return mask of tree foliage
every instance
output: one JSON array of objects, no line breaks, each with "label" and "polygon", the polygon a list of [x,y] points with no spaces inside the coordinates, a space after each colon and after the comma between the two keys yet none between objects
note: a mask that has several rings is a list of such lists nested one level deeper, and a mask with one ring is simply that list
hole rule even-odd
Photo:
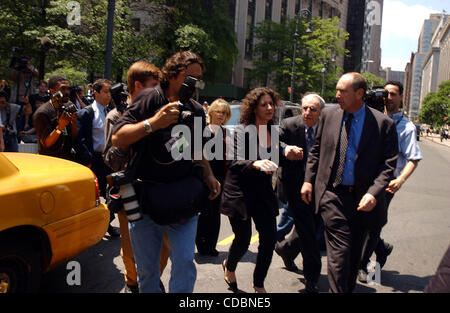
[{"label": "tree foliage", "polygon": [[439,85],[437,93],[433,92],[427,94],[423,100],[421,109],[419,113],[419,121],[426,124],[433,125],[433,127],[439,127],[445,124],[449,124],[450,110],[449,112],[450,102],[450,81],[446,81]]},{"label": "tree foliage", "polygon": [[[338,18],[328,19],[312,18],[311,23],[312,32],[309,36],[306,31],[308,26],[307,21],[301,20],[298,24],[298,35],[295,60],[294,83],[294,100],[298,101],[303,93],[310,91],[320,92],[322,84],[323,74],[322,69],[325,69],[325,79],[326,87],[325,98],[334,98],[334,89],[337,77],[342,71],[332,60],[344,55],[345,49],[341,47],[348,34],[338,27]],[[288,89],[291,85],[292,65],[292,60],[294,48],[294,35],[296,27],[296,19],[288,19],[280,24],[267,20],[258,23],[255,28],[255,45],[253,57],[254,68],[250,74],[253,84],[262,84],[271,86],[279,91],[283,98],[289,98]]]}]

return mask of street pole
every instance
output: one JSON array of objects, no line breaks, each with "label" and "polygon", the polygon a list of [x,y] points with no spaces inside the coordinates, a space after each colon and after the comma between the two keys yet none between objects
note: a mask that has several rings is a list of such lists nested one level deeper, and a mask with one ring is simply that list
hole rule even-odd
[{"label": "street pole", "polygon": [[105,62],[104,77],[109,80],[111,77],[112,57],[113,35],[114,18],[115,4],[115,0],[108,0],[108,7],[107,28],[106,45]]}]

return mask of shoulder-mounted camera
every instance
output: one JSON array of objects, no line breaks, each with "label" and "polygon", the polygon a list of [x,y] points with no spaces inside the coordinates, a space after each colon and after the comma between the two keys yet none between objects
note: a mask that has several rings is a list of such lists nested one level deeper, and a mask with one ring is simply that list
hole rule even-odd
[{"label": "shoulder-mounted camera", "polygon": [[371,89],[367,91],[364,99],[366,104],[370,107],[371,107],[379,111],[384,113],[385,109],[385,102],[387,99],[389,94],[387,90],[383,89],[385,88],[381,86],[376,86],[371,88]]},{"label": "shoulder-mounted camera", "polygon": [[111,96],[117,109],[120,113],[124,112],[127,106],[127,99],[129,95],[128,89],[126,84],[122,83],[116,83],[112,85],[111,84],[110,90]]},{"label": "shoulder-mounted camera", "polygon": [[197,88],[200,89],[204,89],[205,83],[201,80],[199,80],[191,76],[187,76],[184,80],[179,90],[179,104],[178,109],[180,113],[178,123],[180,124],[184,124],[190,127],[194,124],[194,113],[191,107],[187,105],[188,101],[193,97],[195,93]]}]

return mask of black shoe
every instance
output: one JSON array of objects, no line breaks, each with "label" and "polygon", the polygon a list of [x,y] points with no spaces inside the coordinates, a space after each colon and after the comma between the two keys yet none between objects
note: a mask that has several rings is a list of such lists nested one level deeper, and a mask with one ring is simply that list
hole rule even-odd
[{"label": "black shoe", "polygon": [[138,285],[129,285],[127,284],[125,288],[125,293],[139,293],[139,290]]},{"label": "black shoe", "polygon": [[109,225],[107,231],[108,234],[112,237],[120,237],[120,230],[118,228],[114,227],[111,225]]},{"label": "black shoe", "polygon": [[384,266],[387,260],[387,258],[391,253],[393,249],[393,245],[390,244],[385,242],[384,245],[384,250],[382,254],[377,254],[376,256],[376,260],[380,265],[380,269]]},{"label": "black shoe", "polygon": [[214,248],[210,250],[209,249],[208,253],[210,256],[217,257],[219,254],[219,252]]},{"label": "black shoe", "polygon": [[367,278],[368,272],[366,270],[362,269],[361,268],[358,272],[358,281],[362,283],[367,283]]},{"label": "black shoe", "polygon": [[294,260],[290,258],[285,255],[280,247],[281,246],[277,243],[275,246],[275,251],[282,259],[284,263],[286,270],[293,272],[298,272],[299,270],[295,263],[294,264]]},{"label": "black shoe", "polygon": [[316,283],[310,281],[306,281],[305,286],[305,292],[308,293],[312,293],[314,294],[319,293],[319,288],[318,288]]},{"label": "black shoe", "polygon": [[[235,293],[239,292],[238,291],[237,283],[236,281],[234,282],[228,282],[224,276],[224,279],[227,284],[231,290]],[[226,267],[226,261],[225,259],[222,263],[222,265],[224,273],[225,273]]]}]

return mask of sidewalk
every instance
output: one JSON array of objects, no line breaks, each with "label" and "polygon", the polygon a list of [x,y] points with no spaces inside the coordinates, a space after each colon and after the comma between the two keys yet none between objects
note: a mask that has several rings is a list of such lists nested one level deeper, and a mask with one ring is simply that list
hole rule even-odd
[{"label": "sidewalk", "polygon": [[444,138],[441,143],[440,139],[440,135],[436,134],[432,134],[429,136],[420,136],[421,140],[428,140],[445,146],[450,147],[450,139],[445,140]]}]

